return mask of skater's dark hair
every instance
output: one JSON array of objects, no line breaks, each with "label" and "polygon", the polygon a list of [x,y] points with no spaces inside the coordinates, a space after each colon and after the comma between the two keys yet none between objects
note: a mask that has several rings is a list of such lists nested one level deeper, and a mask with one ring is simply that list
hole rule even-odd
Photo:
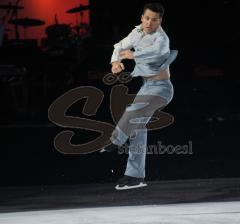
[{"label": "skater's dark hair", "polygon": [[143,11],[143,15],[147,9],[151,10],[152,11],[160,14],[160,17],[163,17],[164,13],[164,9],[163,5],[159,2],[153,2],[149,3],[146,3],[144,6]]}]

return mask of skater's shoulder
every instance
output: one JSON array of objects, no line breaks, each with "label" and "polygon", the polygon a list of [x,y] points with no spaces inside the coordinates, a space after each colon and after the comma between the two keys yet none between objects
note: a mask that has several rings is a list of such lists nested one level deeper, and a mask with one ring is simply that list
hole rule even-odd
[{"label": "skater's shoulder", "polygon": [[132,30],[132,32],[139,33],[143,33],[143,31],[142,24],[138,25],[136,25]]}]

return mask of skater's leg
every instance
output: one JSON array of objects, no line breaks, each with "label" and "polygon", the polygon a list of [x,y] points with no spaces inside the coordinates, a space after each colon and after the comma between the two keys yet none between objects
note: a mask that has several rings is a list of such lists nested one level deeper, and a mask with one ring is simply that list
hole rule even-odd
[{"label": "skater's leg", "polygon": [[[130,138],[129,153],[127,164],[125,172],[125,175],[133,177],[141,178],[145,178],[145,165],[147,146],[147,128],[143,128],[143,129],[136,130],[136,133],[134,137]],[[147,123],[150,118],[145,118],[143,123]]]}]

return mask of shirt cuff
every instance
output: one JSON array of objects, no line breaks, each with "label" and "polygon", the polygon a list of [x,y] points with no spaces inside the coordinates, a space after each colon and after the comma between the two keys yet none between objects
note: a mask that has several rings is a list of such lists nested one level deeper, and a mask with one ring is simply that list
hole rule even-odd
[{"label": "shirt cuff", "polygon": [[141,54],[142,50],[141,48],[140,48],[136,48],[133,54],[135,59],[137,57]]}]

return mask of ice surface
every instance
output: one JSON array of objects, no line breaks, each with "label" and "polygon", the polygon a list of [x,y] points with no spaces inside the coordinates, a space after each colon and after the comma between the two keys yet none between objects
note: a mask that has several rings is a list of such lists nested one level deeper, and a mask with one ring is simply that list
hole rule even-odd
[{"label": "ice surface", "polygon": [[11,213],[0,213],[0,224],[91,224],[95,223],[100,224],[214,224],[224,224],[228,223],[235,224],[240,224],[240,202],[236,201],[234,202],[220,202],[198,203],[171,204],[165,205],[128,206],[114,207],[85,208],[81,209],[52,210],[42,211],[35,211]]}]

